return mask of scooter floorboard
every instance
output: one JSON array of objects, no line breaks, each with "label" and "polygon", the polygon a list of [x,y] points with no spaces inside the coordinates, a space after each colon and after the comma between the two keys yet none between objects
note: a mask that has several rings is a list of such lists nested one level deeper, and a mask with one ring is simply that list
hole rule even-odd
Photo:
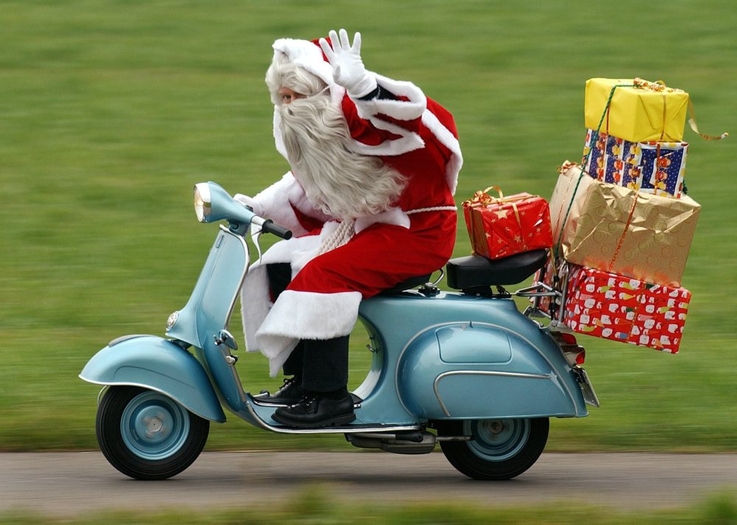
[{"label": "scooter floorboard", "polygon": [[[308,429],[294,428],[279,423],[272,419],[272,415],[277,407],[273,406],[259,405],[250,394],[246,394],[246,406],[252,422],[263,429],[281,433],[313,434],[336,433],[375,432],[394,432],[419,430],[419,426],[415,425],[399,425],[368,423],[361,421],[359,412],[355,421],[347,425]],[[357,408],[360,408],[360,398],[354,395],[354,401],[356,401]]]}]

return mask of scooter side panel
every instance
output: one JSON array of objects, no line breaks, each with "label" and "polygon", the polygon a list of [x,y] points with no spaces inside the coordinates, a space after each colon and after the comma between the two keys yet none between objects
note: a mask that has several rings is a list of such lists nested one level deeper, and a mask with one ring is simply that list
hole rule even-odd
[{"label": "scooter side panel", "polygon": [[[405,379],[401,383],[402,398],[411,410],[429,419],[458,418],[504,418],[553,416],[568,417],[577,415],[575,403],[550,363],[534,348],[503,328],[477,323],[456,323],[430,330],[415,340],[405,354],[400,372]],[[448,355],[467,355],[467,360],[447,360]],[[506,360],[498,359],[497,356],[507,356]]]},{"label": "scooter side panel", "polygon": [[91,383],[105,385],[128,385],[145,387],[163,393],[178,402],[192,413],[209,420],[224,422],[226,418],[204,369],[193,355],[168,340],[153,335],[142,335],[111,343],[91,358],[79,375],[81,379]]},{"label": "scooter side panel", "polygon": [[[368,326],[392,326],[392,330],[384,333],[381,349],[387,362],[397,365],[383,370],[394,375],[395,390],[406,412],[426,419],[554,416],[563,417],[584,417],[587,412],[581,391],[570,368],[552,338],[535,323],[519,312],[513,300],[477,298],[449,292],[433,297],[410,295],[376,298],[362,303],[362,317]],[[389,376],[378,382],[369,398],[388,390]]]}]

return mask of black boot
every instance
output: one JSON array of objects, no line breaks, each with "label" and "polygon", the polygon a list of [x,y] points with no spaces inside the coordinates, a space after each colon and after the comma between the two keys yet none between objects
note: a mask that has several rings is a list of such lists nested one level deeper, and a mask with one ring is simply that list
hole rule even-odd
[{"label": "black boot", "polygon": [[353,399],[347,389],[348,371],[349,336],[344,336],[324,341],[303,340],[302,389],[308,394],[298,403],[290,406],[278,408],[272,417],[281,424],[299,428],[314,428],[344,425],[354,420]]},{"label": "black boot", "polygon": [[300,341],[287,359],[283,367],[283,371],[286,376],[294,376],[290,378],[285,378],[283,384],[273,395],[266,391],[262,391],[260,394],[253,396],[255,402],[260,405],[273,406],[286,406],[298,403],[301,400],[305,393],[302,387],[302,382],[304,351],[304,343]]},{"label": "black boot", "polygon": [[294,405],[278,408],[271,417],[276,421],[290,427],[299,428],[319,428],[345,425],[355,420],[353,400],[346,388],[340,393],[310,393],[304,396],[300,402]]},{"label": "black boot", "polygon": [[305,393],[301,386],[301,379],[297,377],[285,378],[281,387],[273,394],[266,391],[260,394],[253,396],[255,402],[260,405],[273,406],[286,406],[296,404],[304,397]]}]

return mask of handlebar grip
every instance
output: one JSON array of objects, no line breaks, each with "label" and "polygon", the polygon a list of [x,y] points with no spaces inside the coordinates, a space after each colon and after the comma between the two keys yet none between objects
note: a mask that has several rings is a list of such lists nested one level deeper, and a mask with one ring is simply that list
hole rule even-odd
[{"label": "handlebar grip", "polygon": [[275,235],[283,239],[290,239],[293,235],[291,231],[274,223],[271,219],[266,219],[261,226],[262,231],[270,233]]}]

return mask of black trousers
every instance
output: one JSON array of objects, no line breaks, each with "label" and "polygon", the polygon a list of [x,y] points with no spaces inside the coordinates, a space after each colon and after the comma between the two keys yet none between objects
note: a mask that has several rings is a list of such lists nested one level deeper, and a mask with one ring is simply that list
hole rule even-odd
[{"label": "black trousers", "polygon": [[[314,392],[332,392],[347,387],[349,362],[349,335],[326,340],[310,340],[304,339],[300,341],[283,366],[284,373],[301,379],[301,386],[305,391]],[[266,265],[267,273],[272,296],[274,300],[285,290],[291,280],[291,268],[288,262]]]}]

